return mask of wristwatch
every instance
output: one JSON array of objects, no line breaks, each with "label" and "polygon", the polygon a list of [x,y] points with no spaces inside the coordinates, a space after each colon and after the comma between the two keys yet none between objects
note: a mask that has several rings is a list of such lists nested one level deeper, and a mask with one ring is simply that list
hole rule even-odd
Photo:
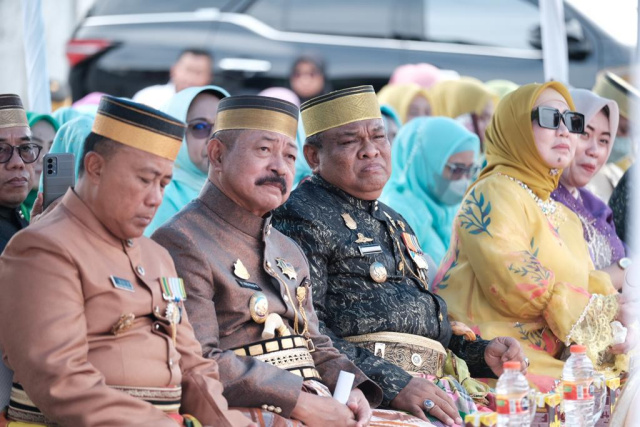
[{"label": "wristwatch", "polygon": [[625,270],[631,266],[632,262],[632,260],[631,259],[627,257],[624,257],[620,259],[617,261],[619,267],[623,270]]}]

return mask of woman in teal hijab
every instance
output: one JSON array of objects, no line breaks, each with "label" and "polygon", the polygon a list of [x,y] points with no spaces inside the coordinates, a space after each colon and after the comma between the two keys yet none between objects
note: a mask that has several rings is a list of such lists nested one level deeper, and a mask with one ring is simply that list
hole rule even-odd
[{"label": "woman in teal hijab", "polygon": [[383,192],[381,200],[403,215],[416,234],[424,252],[431,256],[436,264],[440,263],[448,248],[452,229],[452,223],[468,186],[478,169],[477,165],[480,143],[478,137],[453,119],[442,117],[419,117],[405,124],[398,133],[392,148],[392,175]]},{"label": "woman in teal hijab", "polygon": [[223,98],[230,95],[226,90],[217,86],[210,85],[185,89],[175,94],[162,110],[172,116],[187,123],[187,130],[173,169],[173,177],[170,183],[165,189],[163,200],[152,221],[145,231],[144,235],[149,236],[188,203],[198,196],[207,179],[208,159],[206,153],[206,144],[212,134],[218,103]]},{"label": "woman in teal hijab", "polygon": [[30,212],[37,197],[39,184],[43,166],[43,157],[49,152],[54,138],[60,127],[58,122],[51,115],[38,113],[30,111],[26,113],[28,122],[31,129],[32,141],[42,147],[39,158],[34,166],[34,175],[32,178],[32,188],[27,197],[21,205],[21,210],[26,219],[30,221]]}]

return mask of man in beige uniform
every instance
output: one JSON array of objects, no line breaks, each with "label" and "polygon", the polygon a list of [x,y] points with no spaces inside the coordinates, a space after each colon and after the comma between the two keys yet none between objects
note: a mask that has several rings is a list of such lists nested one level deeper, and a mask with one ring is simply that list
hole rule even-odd
[{"label": "man in beige uniform", "polygon": [[102,99],[91,133],[86,140],[80,178],[75,189],[69,189],[60,204],[34,224],[16,235],[0,258],[0,342],[6,363],[16,372],[7,418],[37,425],[55,423],[67,426],[176,426],[186,421],[178,414],[191,414],[204,424],[217,426],[246,425],[251,422],[236,411],[229,411],[223,395],[216,362],[204,359],[182,305],[186,296],[168,252],[141,234],[162,200],[163,189],[171,179],[172,166],[183,138],[184,124],[160,112],[126,100],[106,96]]},{"label": "man in beige uniform", "polygon": [[[223,99],[219,104],[214,135],[208,146],[209,180],[199,197],[153,234],[152,238],[168,249],[179,273],[185,280],[189,297],[185,304],[206,357],[217,361],[225,388],[224,393],[230,405],[255,409],[248,411],[255,420],[270,425],[292,425],[291,418],[309,425],[335,426],[368,424],[372,412],[363,392],[374,406],[381,401],[381,391],[346,358],[335,349],[329,339],[318,331],[318,320],[312,305],[308,263],[300,248],[291,240],[272,228],[270,211],[283,203],[289,195],[292,184],[297,147],[294,143],[299,109],[288,102],[266,97],[237,96]],[[341,370],[355,373],[355,382],[347,406],[330,398]]]}]

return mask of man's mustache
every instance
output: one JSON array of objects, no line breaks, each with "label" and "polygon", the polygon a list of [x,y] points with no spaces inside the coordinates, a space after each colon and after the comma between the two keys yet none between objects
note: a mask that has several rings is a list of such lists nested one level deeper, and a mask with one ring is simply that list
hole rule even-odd
[{"label": "man's mustache", "polygon": [[284,178],[280,176],[272,175],[274,176],[269,176],[260,178],[257,180],[255,184],[261,186],[259,185],[264,185],[268,183],[271,183],[280,184],[281,188],[281,192],[284,196],[287,192],[287,186],[286,182]]}]

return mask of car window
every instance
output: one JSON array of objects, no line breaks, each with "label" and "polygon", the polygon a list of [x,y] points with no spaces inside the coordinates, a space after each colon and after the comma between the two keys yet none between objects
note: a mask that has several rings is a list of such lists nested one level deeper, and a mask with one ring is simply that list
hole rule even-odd
[{"label": "car window", "polygon": [[390,38],[396,36],[398,31],[402,26],[400,22],[401,17],[396,6],[398,0],[261,0],[252,5],[246,12],[274,28],[285,31],[323,34]]},{"label": "car window", "polygon": [[162,13],[175,12],[190,12],[198,9],[211,8],[216,8],[221,9],[231,0],[134,0],[109,0],[107,1],[97,1],[89,12],[89,16],[113,15],[134,14]]},{"label": "car window", "polygon": [[540,24],[540,12],[536,5],[524,0],[424,0],[426,10],[425,27],[425,38],[430,41],[459,43],[525,49],[535,49],[530,42],[532,33]]}]

